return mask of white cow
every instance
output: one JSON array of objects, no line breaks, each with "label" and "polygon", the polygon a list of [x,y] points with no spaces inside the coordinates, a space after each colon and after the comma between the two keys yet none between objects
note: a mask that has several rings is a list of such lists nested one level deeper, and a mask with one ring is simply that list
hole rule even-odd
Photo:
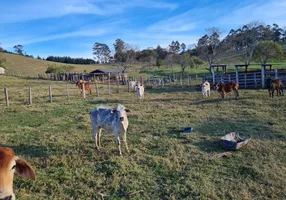
[{"label": "white cow", "polygon": [[131,91],[135,90],[136,85],[136,81],[129,81],[129,87]]},{"label": "white cow", "polygon": [[140,99],[144,98],[144,86],[142,85],[137,84],[136,87],[136,96]]},{"label": "white cow", "polygon": [[206,82],[203,82],[201,86],[202,86],[202,93],[203,97],[206,96],[204,97],[210,96],[210,83],[208,81],[204,81]]},{"label": "white cow", "polygon": [[125,144],[127,152],[128,151],[129,153],[129,151],[126,138],[126,133],[128,126],[128,122],[127,113],[125,112],[129,112],[129,109],[126,109],[123,105],[119,105],[114,108],[106,107],[98,107],[94,109],[90,112],[90,117],[93,130],[93,138],[95,139],[96,147],[99,150],[101,147],[100,141],[102,128],[103,129],[113,133],[115,137],[116,143],[118,146],[118,150],[120,155],[122,154],[121,152],[119,134],[123,134],[123,140]]}]

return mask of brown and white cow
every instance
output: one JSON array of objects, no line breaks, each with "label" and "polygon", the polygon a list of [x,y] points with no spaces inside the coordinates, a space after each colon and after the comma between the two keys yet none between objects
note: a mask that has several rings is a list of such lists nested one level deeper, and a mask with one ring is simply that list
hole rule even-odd
[{"label": "brown and white cow", "polygon": [[222,98],[224,98],[226,94],[226,93],[230,93],[230,92],[234,91],[235,95],[235,97],[236,101],[239,96],[238,90],[239,86],[236,82],[232,81],[234,82],[228,83],[217,83],[215,87],[216,90],[221,93]]},{"label": "brown and white cow", "polygon": [[15,196],[13,192],[13,182],[14,174],[15,170],[21,176],[25,178],[35,180],[35,174],[33,168],[23,159],[16,156],[13,150],[13,149],[6,147],[0,147],[0,199],[9,200],[15,200]]}]

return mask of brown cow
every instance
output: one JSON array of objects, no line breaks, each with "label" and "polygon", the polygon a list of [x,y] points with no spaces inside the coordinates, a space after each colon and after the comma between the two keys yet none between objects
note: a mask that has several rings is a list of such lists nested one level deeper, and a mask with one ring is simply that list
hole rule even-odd
[{"label": "brown cow", "polygon": [[236,82],[232,81],[234,82],[228,83],[217,83],[215,87],[215,89],[219,92],[221,92],[222,99],[223,98],[225,97],[226,93],[230,93],[230,92],[234,91],[235,95],[235,97],[236,101],[239,96],[238,90],[239,86]]},{"label": "brown cow", "polygon": [[91,93],[91,86],[90,82],[84,82],[81,80],[76,82],[76,87],[77,85],[80,90],[80,91],[82,95],[83,90],[82,92],[83,88],[83,84],[81,83],[84,83],[85,91],[86,89],[89,93],[90,95]]},{"label": "brown cow", "polygon": [[13,183],[14,171],[16,170],[17,173],[22,177],[30,179],[35,180],[35,174],[33,169],[25,160],[15,156],[14,151],[10,148],[4,147],[0,147],[0,199],[15,200],[15,196],[13,192]]},{"label": "brown cow", "polygon": [[268,78],[266,81],[266,85],[268,89],[269,94],[270,95],[268,96],[273,98],[274,93],[275,89],[277,93],[277,96],[284,96],[283,91],[283,85],[281,81],[277,78],[276,77],[273,81],[271,78]]}]

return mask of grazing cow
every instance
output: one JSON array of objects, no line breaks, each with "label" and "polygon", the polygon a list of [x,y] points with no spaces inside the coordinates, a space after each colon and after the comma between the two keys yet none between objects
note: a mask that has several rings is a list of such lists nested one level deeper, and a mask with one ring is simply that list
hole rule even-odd
[{"label": "grazing cow", "polygon": [[225,97],[226,93],[230,93],[230,92],[234,91],[235,95],[235,97],[236,101],[239,96],[238,90],[239,86],[236,82],[232,81],[234,82],[228,83],[217,83],[215,87],[215,89],[219,92],[221,92],[222,99],[223,98]]},{"label": "grazing cow", "polygon": [[76,87],[77,85],[80,90],[80,91],[82,95],[83,89],[83,84],[81,83],[84,83],[85,91],[86,89],[89,93],[90,95],[91,93],[91,86],[90,82],[84,82],[81,80],[76,82]]},{"label": "grazing cow", "polygon": [[103,129],[113,133],[115,137],[116,143],[118,146],[118,150],[120,155],[122,154],[121,152],[119,134],[123,134],[123,140],[125,144],[126,148],[126,149],[129,153],[126,137],[126,133],[128,126],[128,122],[127,113],[125,113],[130,111],[127,109],[122,105],[119,105],[114,108],[106,107],[98,107],[94,109],[90,112],[90,117],[93,130],[93,138],[95,139],[96,147],[99,150],[101,147],[100,141],[102,128]]},{"label": "grazing cow", "polygon": [[131,91],[135,90],[136,85],[136,81],[129,81],[129,87]]},{"label": "grazing cow", "polygon": [[210,83],[208,81],[204,81],[206,82],[203,82],[201,86],[202,86],[202,92],[203,98],[205,96],[207,96],[205,97],[210,96]]},{"label": "grazing cow", "polygon": [[136,95],[139,99],[144,98],[144,87],[141,83],[140,86],[138,83],[135,88],[136,88]]},{"label": "grazing cow", "polygon": [[15,200],[15,196],[13,192],[13,182],[14,174],[15,170],[21,176],[28,179],[35,180],[35,174],[33,169],[25,160],[15,156],[14,152],[11,148],[5,147],[0,147],[0,199],[9,200]]},{"label": "grazing cow", "polygon": [[277,96],[284,96],[283,91],[283,86],[282,82],[278,79],[276,77],[273,81],[271,78],[268,78],[266,81],[266,87],[268,88],[269,96],[270,97],[274,98],[273,97],[275,89],[277,93]]}]

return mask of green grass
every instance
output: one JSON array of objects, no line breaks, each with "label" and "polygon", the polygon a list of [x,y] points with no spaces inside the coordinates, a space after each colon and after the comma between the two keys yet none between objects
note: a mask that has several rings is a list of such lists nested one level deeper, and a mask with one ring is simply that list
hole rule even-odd
[{"label": "green grass", "polygon": [[[116,94],[116,87],[112,87],[112,95],[107,95],[107,85],[99,85],[101,95],[97,98],[94,93],[85,99],[80,98],[78,89],[73,85],[69,83],[70,95],[69,100],[65,95],[65,83],[61,82],[42,81],[1,76],[0,80],[1,90],[8,86],[10,99],[10,106],[6,108],[3,91],[0,95],[0,129],[1,139],[0,145],[12,147],[19,156],[25,158],[36,170],[36,181],[25,180],[16,175],[14,182],[14,189],[17,199],[100,199],[99,192],[110,196],[104,199],[119,199],[120,194],[136,191],[144,190],[144,192],[132,195],[129,199],[286,199],[286,136],[285,132],[286,108],[286,97],[279,97],[269,98],[267,90],[241,90],[239,100],[235,101],[233,95],[227,95],[227,99],[221,99],[218,93],[213,93],[210,98],[202,99],[200,92],[196,91],[194,87],[172,88],[157,88],[146,91],[145,98],[141,102],[135,98],[135,94],[126,92],[127,88],[120,88],[121,94]],[[127,139],[130,151],[129,155],[122,144],[122,156],[118,156],[113,134],[103,132],[102,141],[102,150],[98,153],[91,138],[91,129],[88,111],[99,105],[115,106],[120,103],[132,110],[128,115],[130,124],[127,133]],[[243,149],[233,152],[232,157],[224,159],[209,159],[213,156],[226,151],[221,145],[220,136],[236,130],[244,138],[252,136],[250,143]],[[33,105],[27,105],[28,91],[28,86],[32,86],[33,98]],[[48,102],[48,87],[51,83],[54,95],[53,103]],[[180,132],[181,127],[190,126],[194,128],[192,133],[188,134]]]}]

